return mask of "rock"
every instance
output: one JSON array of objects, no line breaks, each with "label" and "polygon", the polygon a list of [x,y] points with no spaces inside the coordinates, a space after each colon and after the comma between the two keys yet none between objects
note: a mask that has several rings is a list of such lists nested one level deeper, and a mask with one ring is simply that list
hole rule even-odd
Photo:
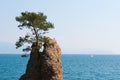
[{"label": "rock", "polygon": [[47,38],[47,42],[46,43],[45,42],[43,46],[44,48],[42,52],[39,52],[39,48],[38,50],[35,46],[32,46],[32,50],[30,54],[30,58],[27,65],[26,73],[24,75],[23,74],[19,80],[63,80],[62,74],[62,70],[61,57],[61,50],[55,39]]}]

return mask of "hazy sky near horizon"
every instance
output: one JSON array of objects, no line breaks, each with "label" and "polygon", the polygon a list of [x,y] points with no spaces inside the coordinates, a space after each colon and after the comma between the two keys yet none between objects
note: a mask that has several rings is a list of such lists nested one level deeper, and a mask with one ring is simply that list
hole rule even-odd
[{"label": "hazy sky near horizon", "polygon": [[[5,52],[7,51],[2,49],[10,46],[6,44],[11,44],[14,46],[15,41],[18,39],[19,35],[23,35],[25,33],[24,32],[19,30],[17,26],[19,24],[15,21],[15,17],[20,15],[21,12],[25,11],[42,12],[47,15],[48,19],[46,20],[53,22],[55,26],[55,30],[50,30],[50,36],[57,39],[62,49],[62,52],[75,52],[94,51],[103,51],[107,52],[120,53],[120,0],[58,0],[37,0],[33,1],[33,0],[28,1],[24,0],[11,0],[13,1],[5,0],[1,0],[0,3],[0,23],[1,21],[0,30],[0,52]],[[14,49],[16,48],[11,48],[6,52],[16,52]]]}]

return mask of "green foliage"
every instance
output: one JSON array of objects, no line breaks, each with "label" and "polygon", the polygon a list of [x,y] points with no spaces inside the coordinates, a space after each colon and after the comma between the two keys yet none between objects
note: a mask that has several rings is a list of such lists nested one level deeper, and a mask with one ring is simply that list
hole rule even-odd
[{"label": "green foliage", "polygon": [[[40,12],[37,13],[33,12],[23,12],[22,11],[21,16],[17,16],[16,19],[16,21],[20,22],[19,23],[18,28],[19,26],[19,29],[23,30],[23,28],[25,28],[30,29],[32,34],[31,35],[29,34],[25,35],[25,37],[19,37],[19,39],[16,43],[16,48],[18,48],[22,46],[27,43],[28,44],[36,43],[41,42],[45,42],[45,39],[44,34],[46,34],[48,30],[54,28],[54,25],[50,22],[49,22],[45,19],[47,19],[47,16]],[[24,51],[28,51],[32,49],[30,48],[32,47],[28,46],[24,49],[22,50]]]},{"label": "green foliage", "polygon": [[31,48],[32,47],[28,46],[22,50],[25,52],[31,51]]},{"label": "green foliage", "polygon": [[47,37],[44,36],[39,39],[40,42],[45,42],[46,44],[48,40]]}]

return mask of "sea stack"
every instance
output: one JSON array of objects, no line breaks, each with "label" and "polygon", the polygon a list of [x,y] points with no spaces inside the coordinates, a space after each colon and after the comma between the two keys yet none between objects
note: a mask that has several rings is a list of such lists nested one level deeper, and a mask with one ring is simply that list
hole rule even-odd
[{"label": "sea stack", "polygon": [[32,49],[30,54],[30,58],[27,65],[26,72],[25,74],[21,76],[19,80],[63,80],[62,74],[62,70],[61,57],[61,50],[56,40],[55,39],[47,38],[47,43],[46,41],[43,45],[43,50],[41,53],[38,48],[35,47],[35,45],[32,45]]}]

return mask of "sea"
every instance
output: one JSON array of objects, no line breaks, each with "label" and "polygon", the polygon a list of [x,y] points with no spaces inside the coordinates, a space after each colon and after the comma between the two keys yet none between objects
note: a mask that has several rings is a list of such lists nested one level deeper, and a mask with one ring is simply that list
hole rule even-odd
[{"label": "sea", "polygon": [[[62,56],[62,60],[63,76],[63,80],[120,80],[120,55],[92,55],[75,54],[63,54]],[[29,57],[23,58],[22,58],[20,54],[0,54],[0,80],[19,80],[20,76],[25,73],[26,66],[29,59]]]}]

